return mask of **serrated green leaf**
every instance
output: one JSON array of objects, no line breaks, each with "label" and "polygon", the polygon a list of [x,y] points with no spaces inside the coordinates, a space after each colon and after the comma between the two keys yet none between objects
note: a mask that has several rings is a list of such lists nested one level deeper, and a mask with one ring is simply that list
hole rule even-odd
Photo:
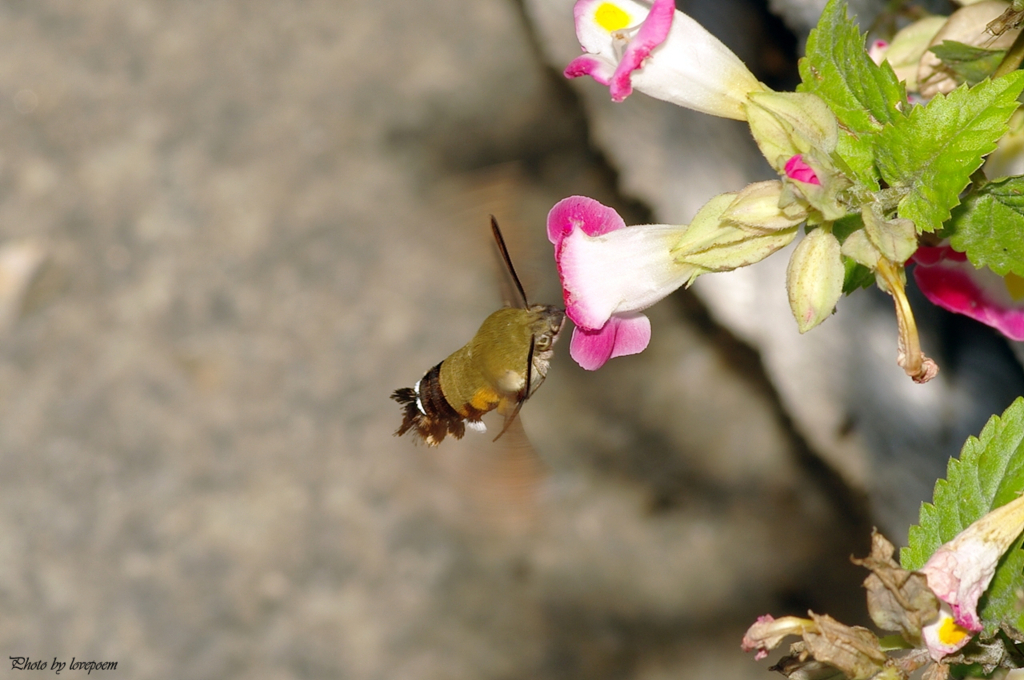
[{"label": "serrated green leaf", "polygon": [[809,35],[805,57],[798,63],[802,81],[797,91],[812,92],[825,100],[836,115],[842,126],[855,133],[870,133],[902,116],[900,112],[908,109],[904,90],[888,63],[878,66],[868,56],[865,49],[865,38],[855,21],[847,17],[845,0],[829,0],[816,27]]},{"label": "serrated green leaf", "polygon": [[1024,88],[1024,70],[994,80],[985,81],[974,87],[962,86],[948,95],[936,95],[927,105],[914,107],[909,116],[896,119],[879,133],[875,146],[876,163],[882,177],[890,186],[909,190],[898,206],[899,217],[914,221],[919,231],[930,232],[939,229],[950,216],[950,210],[959,203],[959,194],[967,186],[971,174],[981,166],[983,156],[995,149],[996,142],[1007,130],[1007,121],[1018,106],[1016,99]]},{"label": "serrated green leaf", "polygon": [[1020,610],[1020,602],[1019,593],[1024,585],[1024,552],[1021,548],[1024,537],[1022,535],[1005,555],[999,565],[987,592],[980,604],[980,614],[989,636],[1000,628],[1009,629],[1015,639],[1019,639],[1024,631],[1024,614]]},{"label": "serrated green leaf", "polygon": [[855,135],[845,130],[840,129],[836,151],[833,155],[833,160],[839,170],[849,178],[859,181],[870,191],[875,191],[879,190],[878,173],[874,161],[874,133],[863,133]]},{"label": "serrated green leaf", "polygon": [[1019,276],[1024,276],[1024,220],[1024,177],[1016,176],[991,182],[968,196],[952,213],[952,219],[947,227],[953,249],[967,254],[968,258],[975,267],[987,266],[1001,276],[1011,272]]},{"label": "serrated green leaf", "polygon": [[[936,481],[933,502],[922,504],[919,524],[909,529],[909,545],[901,551],[900,560],[903,567],[910,570],[919,569],[937,549],[991,510],[1017,498],[1024,489],[1024,398],[1018,398],[1002,415],[991,417],[978,438],[970,437],[965,444],[958,459],[950,459],[946,478]],[[987,592],[980,604],[979,611],[987,635],[993,634],[1000,625],[1010,626],[1017,630],[1024,630],[1024,613],[1017,608],[1017,590],[1024,586],[1024,556],[1019,539],[1016,545],[1005,555]]]},{"label": "serrated green leaf", "polygon": [[977,84],[992,74],[999,65],[1006,53],[1006,50],[991,50],[954,41],[947,40],[940,44],[929,48],[945,65],[963,81],[971,85]]}]

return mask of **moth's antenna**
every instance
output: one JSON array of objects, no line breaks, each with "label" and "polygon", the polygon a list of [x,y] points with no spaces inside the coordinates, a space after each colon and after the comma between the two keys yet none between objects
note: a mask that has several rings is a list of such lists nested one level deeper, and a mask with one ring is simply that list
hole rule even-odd
[{"label": "moth's antenna", "polygon": [[495,217],[490,215],[492,230],[494,236],[503,260],[510,275],[515,284],[517,290],[522,301],[524,309],[529,306],[524,289],[517,275],[508,252],[505,242]]}]

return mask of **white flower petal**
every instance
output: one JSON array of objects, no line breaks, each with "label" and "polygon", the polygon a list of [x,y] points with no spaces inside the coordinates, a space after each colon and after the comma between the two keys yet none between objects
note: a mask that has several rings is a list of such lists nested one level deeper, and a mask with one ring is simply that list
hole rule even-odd
[{"label": "white flower petal", "polygon": [[679,227],[667,225],[644,225],[629,227],[594,237],[589,236],[578,228],[563,239],[559,262],[568,313],[575,323],[587,329],[600,329],[613,314],[640,311],[654,304],[687,282],[693,274],[694,267],[676,264],[670,253],[681,232]]}]

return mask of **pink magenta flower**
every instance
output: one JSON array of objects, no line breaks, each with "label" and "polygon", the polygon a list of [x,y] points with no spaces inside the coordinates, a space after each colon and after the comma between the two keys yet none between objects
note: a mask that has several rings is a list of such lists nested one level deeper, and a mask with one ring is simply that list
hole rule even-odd
[{"label": "pink magenta flower", "polygon": [[967,316],[996,329],[1009,338],[1017,341],[1024,340],[1024,280],[1012,274],[1002,277],[986,268],[976,269],[967,259],[966,255],[955,251],[947,245],[935,247],[919,247],[912,259],[917,265],[913,272],[916,283],[929,301],[949,311]]},{"label": "pink magenta flower", "polygon": [[549,240],[553,243],[567,314],[576,325],[570,345],[570,354],[577,363],[587,370],[596,370],[610,358],[639,353],[649,344],[651,333],[650,321],[640,311],[652,305],[692,279],[701,270],[693,265],[677,263],[670,252],[685,231],[685,227],[666,225],[627,226],[615,211],[593,199],[581,196],[574,196],[559,201],[549,212],[547,224]]},{"label": "pink magenta flower", "polygon": [[796,154],[787,161],[784,167],[785,174],[791,179],[808,184],[820,185],[821,183],[813,169],[805,162],[800,154]]},{"label": "pink magenta flower", "polygon": [[577,0],[574,9],[576,33],[585,54],[572,61],[564,71],[568,78],[588,75],[609,88],[612,100],[620,102],[630,95],[634,87],[650,96],[713,115],[746,121],[746,97],[749,92],[766,90],[733,52],[690,17],[676,10],[673,0],[654,0],[651,5],[631,0]]},{"label": "pink magenta flower", "polygon": [[1000,560],[1024,529],[1024,495],[990,512],[965,529],[953,539],[939,548],[920,570],[927,578],[928,586],[945,605],[938,619],[921,631],[933,659],[937,660],[960,649],[983,627],[977,609],[979,600],[989,586]]}]

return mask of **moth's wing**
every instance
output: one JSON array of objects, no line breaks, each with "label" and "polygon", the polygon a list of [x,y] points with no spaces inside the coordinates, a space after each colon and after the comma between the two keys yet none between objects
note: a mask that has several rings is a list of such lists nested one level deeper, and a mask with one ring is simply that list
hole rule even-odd
[{"label": "moth's wing", "polygon": [[513,422],[517,420],[519,413],[524,402],[529,398],[531,390],[532,370],[532,365],[535,346],[535,338],[531,337],[525,369],[525,382],[521,390],[515,396],[514,401],[510,402],[507,400],[499,404],[499,411],[504,417],[503,428],[494,439],[495,442],[507,431]]},{"label": "moth's wing", "polygon": [[504,434],[496,441],[482,440],[467,462],[471,502],[479,527],[509,535],[521,535],[534,529],[541,517],[540,490],[547,473],[547,468],[528,439],[518,414],[507,424]]},{"label": "moth's wing", "polygon": [[499,263],[499,286],[503,304],[507,306],[524,309],[529,306],[522,284],[516,272],[500,229],[494,216],[491,215],[491,225],[495,243],[494,251]]},{"label": "moth's wing", "polygon": [[508,274],[503,268],[499,277],[498,276],[499,289],[501,296],[501,304],[506,307],[525,308],[519,298],[516,289],[512,283]]}]

